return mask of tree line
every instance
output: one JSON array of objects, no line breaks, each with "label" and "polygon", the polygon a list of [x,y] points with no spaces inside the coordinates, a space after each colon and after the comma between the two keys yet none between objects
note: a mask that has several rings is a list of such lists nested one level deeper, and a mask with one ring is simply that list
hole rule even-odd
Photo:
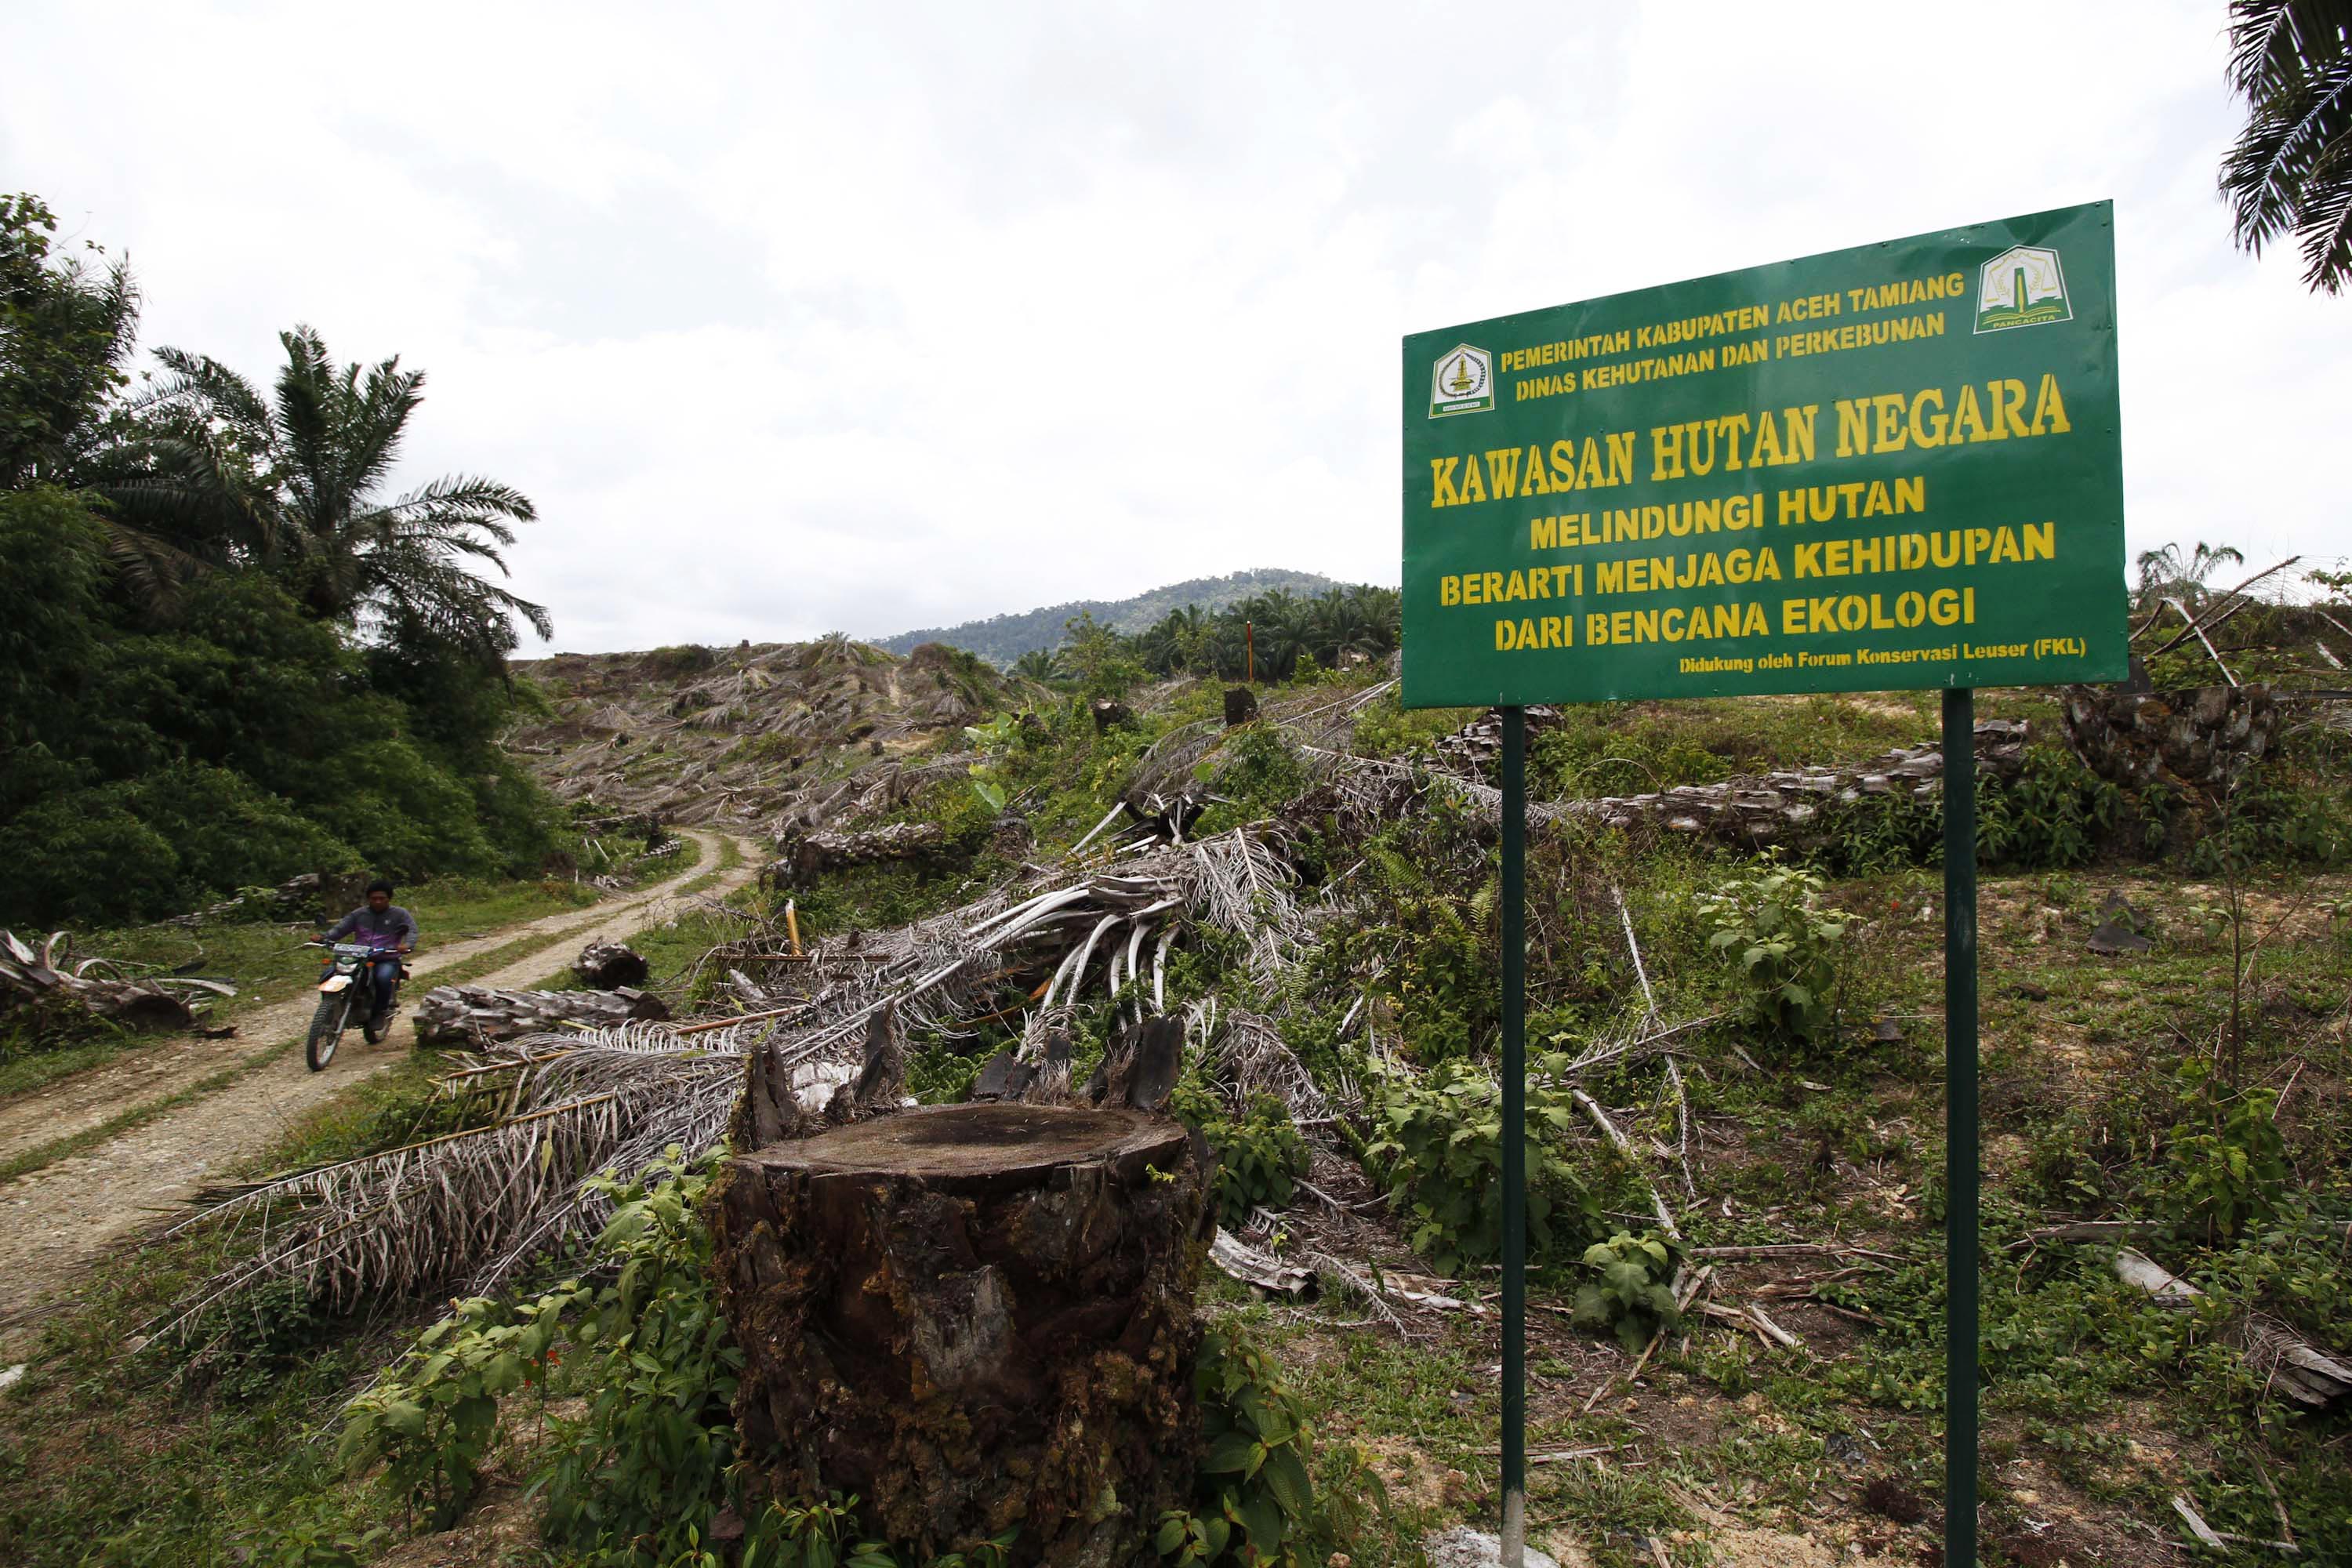
[{"label": "tree line", "polygon": [[505,588],[503,551],[536,510],[521,492],[487,477],[454,475],[394,494],[390,479],[423,397],[424,374],[392,360],[340,364],[308,325],[280,334],[283,357],[266,389],[212,356],[167,345],[135,373],[140,293],[129,267],[93,244],[61,250],[52,213],[36,196],[0,196],[0,923],[154,918],[303,870],[365,868],[398,876],[535,873],[566,841],[557,807],[495,744],[518,697],[504,664],[523,626],[549,636],[547,611]]},{"label": "tree line", "polygon": [[1182,605],[1138,633],[1123,634],[1084,614],[1066,623],[1065,642],[1052,650],[1032,649],[1012,664],[1011,673],[1040,681],[1076,683],[1091,689],[1119,685],[1119,675],[1238,679],[1288,680],[1306,664],[1327,669],[1386,658],[1398,647],[1401,635],[1401,599],[1398,590],[1361,584],[1335,588],[1307,598],[1282,589],[1251,596],[1214,611]]}]

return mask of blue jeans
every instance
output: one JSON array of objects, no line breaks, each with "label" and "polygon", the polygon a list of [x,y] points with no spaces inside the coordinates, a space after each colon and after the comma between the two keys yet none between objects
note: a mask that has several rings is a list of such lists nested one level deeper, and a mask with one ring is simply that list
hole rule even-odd
[{"label": "blue jeans", "polygon": [[368,1017],[380,1017],[389,1014],[393,1006],[400,973],[400,961],[395,955],[370,961],[370,975],[376,1005]]}]

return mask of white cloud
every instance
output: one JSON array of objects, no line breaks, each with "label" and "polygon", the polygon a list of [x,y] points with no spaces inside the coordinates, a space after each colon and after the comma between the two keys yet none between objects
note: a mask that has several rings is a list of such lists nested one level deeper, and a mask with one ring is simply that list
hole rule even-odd
[{"label": "white cloud", "polygon": [[40,191],[73,228],[131,254],[148,295],[147,341],[200,348],[266,375],[279,327],[308,320],[348,358],[399,353],[432,375],[408,469],[492,472],[533,494],[545,518],[515,553],[520,589],[551,603],[566,648],[893,630],[1265,563],[1395,580],[1398,339],[1406,331],[2106,195],[2117,198],[2128,513],[2134,547],[2200,537],[2334,556],[2332,454],[2352,350],[2352,306],[2304,293],[2286,254],[2258,264],[2231,251],[2212,173],[2234,125],[2214,7],[2179,4],[1978,6],[1965,28],[1945,9],[1863,5],[1433,6],[406,7],[394,13],[261,4],[10,7],[0,47],[18,66],[0,110],[0,185]]}]

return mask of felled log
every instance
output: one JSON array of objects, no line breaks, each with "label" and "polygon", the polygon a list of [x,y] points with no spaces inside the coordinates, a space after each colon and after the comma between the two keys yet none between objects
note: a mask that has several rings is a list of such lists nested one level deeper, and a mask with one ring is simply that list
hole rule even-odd
[{"label": "felled log", "polygon": [[1226,689],[1223,694],[1224,724],[1230,729],[1257,719],[1259,711],[1258,700],[1254,690],[1245,686]]},{"label": "felled log", "polygon": [[2281,710],[2265,687],[2217,686],[2161,691],[2135,691],[2123,688],[2070,685],[2061,689],[2061,726],[2069,745],[2091,771],[2114,783],[2140,788],[2158,782],[2208,787],[2226,784],[2268,752],[2276,736]]},{"label": "felled log", "polygon": [[[744,1358],[735,1410],[753,1501],[852,1491],[865,1500],[867,1530],[931,1558],[1017,1529],[1011,1562],[1095,1567],[1146,1559],[1161,1511],[1189,1500],[1199,1434],[1191,1371],[1199,1339],[1192,1307],[1213,1224],[1208,1161],[1181,1124],[1135,1110],[989,1103],[914,1109],[790,1139],[730,1161],[713,1214],[721,1302]],[[794,1121],[778,1096],[765,1114],[771,1127]]]},{"label": "felled log", "polygon": [[36,950],[9,931],[0,930],[0,1012],[19,1005],[48,1004],[77,1008],[114,1024],[132,1029],[185,1029],[194,1023],[194,1012],[188,996],[234,996],[235,987],[225,983],[181,977],[133,981],[105,974],[109,961],[92,958],[68,966],[70,943],[66,932],[53,932]]},{"label": "felled log", "polygon": [[[1802,847],[1819,836],[1829,818],[1823,808],[1855,802],[1865,796],[1906,794],[1927,798],[1941,792],[1941,744],[1932,742],[1892,751],[1859,767],[1788,771],[1707,785],[1686,785],[1634,796],[1590,798],[1559,803],[1555,810],[1624,827],[1644,823],[1675,832],[1713,837],[1745,846],[1777,843]],[[1976,765],[1980,778],[2011,779],[2021,769],[2029,731],[2024,721],[1987,720],[1975,726]]]},{"label": "felled log", "polygon": [[606,1027],[631,1020],[665,1021],[671,1016],[666,1005],[656,994],[625,985],[610,991],[521,991],[460,985],[435,987],[417,1005],[413,1018],[418,1045],[432,1047],[470,1047],[504,1042],[528,1034],[546,1032],[568,1022]]},{"label": "felled log", "polygon": [[[2247,1363],[2263,1376],[2266,1391],[2278,1397],[2312,1407],[2323,1407],[2352,1392],[2352,1369],[2326,1355],[2283,1322],[2262,1313],[2248,1313],[2234,1325],[2234,1336]],[[2145,1292],[2156,1305],[2171,1310],[2188,1310],[2205,1293],[2132,1247],[2119,1247],[2113,1265],[2119,1279]]]},{"label": "felled log", "polygon": [[650,964],[643,955],[625,944],[597,942],[585,947],[572,963],[573,972],[583,983],[597,991],[642,986],[649,977]]},{"label": "felled log", "polygon": [[1132,712],[1126,704],[1108,699],[1097,699],[1090,703],[1090,712],[1097,730],[1101,732],[1132,723]]},{"label": "felled log", "polygon": [[782,853],[762,871],[762,884],[791,885],[825,872],[861,865],[923,858],[939,854],[948,846],[945,829],[937,823],[898,823],[862,832],[818,830],[793,834],[779,841]]}]

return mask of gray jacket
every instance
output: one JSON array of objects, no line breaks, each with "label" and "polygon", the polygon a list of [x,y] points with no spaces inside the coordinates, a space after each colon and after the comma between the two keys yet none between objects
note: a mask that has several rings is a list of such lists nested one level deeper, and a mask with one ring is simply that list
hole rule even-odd
[{"label": "gray jacket", "polygon": [[380,913],[364,905],[348,914],[328,932],[325,940],[334,942],[355,933],[362,942],[378,937],[391,937],[393,946],[414,946],[418,939],[418,926],[409,910],[394,904]]}]

